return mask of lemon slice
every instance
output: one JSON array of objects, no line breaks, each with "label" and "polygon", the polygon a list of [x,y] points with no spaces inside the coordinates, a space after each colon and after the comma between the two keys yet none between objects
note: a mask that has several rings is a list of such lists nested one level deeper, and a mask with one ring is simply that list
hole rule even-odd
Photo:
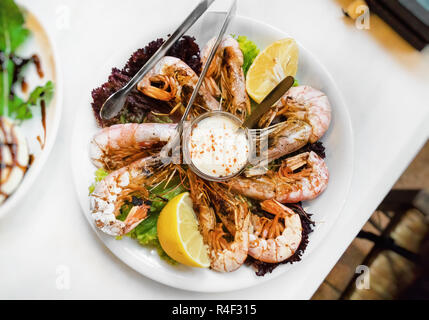
[{"label": "lemon slice", "polygon": [[157,224],[158,237],[161,245],[165,252],[173,259],[183,264],[194,267],[206,268],[210,266],[210,261],[207,251],[207,247],[204,243],[198,228],[198,220],[193,210],[192,201],[187,191],[171,199],[163,209],[160,214]]},{"label": "lemon slice", "polygon": [[264,99],[282,80],[288,76],[292,76],[295,77],[298,66],[298,47],[294,39],[290,38],[286,38],[273,43],[263,50],[255,59],[248,71],[246,81],[246,89],[248,93],[257,103],[261,103]]}]

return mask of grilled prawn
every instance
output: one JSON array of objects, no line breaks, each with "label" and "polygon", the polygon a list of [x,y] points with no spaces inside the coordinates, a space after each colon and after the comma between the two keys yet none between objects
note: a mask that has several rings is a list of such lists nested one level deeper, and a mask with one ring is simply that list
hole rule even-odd
[{"label": "grilled prawn", "polygon": [[91,160],[96,167],[102,167],[108,170],[115,170],[125,166],[139,159],[150,155],[154,153],[161,147],[166,144],[175,131],[177,124],[151,123],[145,123],[141,124],[131,123],[126,124],[119,124],[104,128],[97,133],[93,138],[90,144],[90,156]]},{"label": "grilled prawn", "polygon": [[319,140],[325,133],[329,127],[331,119],[331,107],[327,96],[322,92],[309,86],[297,86],[289,89],[285,94],[259,122],[259,127],[267,127],[275,117],[284,116],[289,120],[293,119],[303,121],[311,126],[311,134],[309,135],[308,142],[313,143]]},{"label": "grilled prawn", "polygon": [[[172,102],[175,106],[171,112],[175,111],[177,106],[186,105],[198,81],[198,75],[184,62],[177,58],[169,56],[164,56],[155,66],[137,85],[137,89],[146,95],[155,99],[165,101]],[[204,88],[200,88],[197,98],[194,104],[205,110],[219,110],[219,104],[215,98]]]},{"label": "grilled prawn", "polygon": [[[129,232],[147,217],[147,212],[150,207],[148,201],[149,193],[145,186],[145,180],[154,174],[154,168],[159,162],[158,157],[146,157],[138,160],[122,168],[112,172],[105,178],[99,182],[90,196],[90,201],[92,216],[97,227],[107,234],[115,236],[123,235]],[[133,207],[124,221],[117,219],[122,205],[127,201],[132,203],[133,196],[141,200]]]},{"label": "grilled prawn", "polygon": [[[225,36],[220,45],[206,75],[204,82],[206,88],[215,96],[222,96],[225,103],[224,107],[226,111],[230,112],[243,120],[251,112],[250,105],[250,101],[245,88],[245,79],[243,69],[243,54],[237,41],[230,36]],[[207,44],[202,53],[203,66],[206,62],[210,52],[215,43],[214,37]],[[220,82],[220,90],[218,84]]]},{"label": "grilled prawn", "polygon": [[[189,171],[190,193],[198,219],[201,233],[205,242],[209,248],[209,255],[211,262],[211,268],[220,272],[231,272],[239,268],[244,262],[248,254],[248,233],[250,214],[245,201],[241,198],[236,198],[228,193],[217,184],[208,185],[193,173]],[[209,192],[216,199],[214,203],[215,208],[211,207],[210,202]],[[221,218],[221,222],[217,222],[216,215]],[[228,230],[229,234],[225,231],[224,227]]]},{"label": "grilled prawn", "polygon": [[289,208],[274,200],[266,200],[261,203],[261,209],[275,216],[273,218],[263,217],[253,214],[251,218],[251,225],[249,233],[249,255],[258,260],[270,263],[278,263],[283,261],[292,256],[297,250],[302,239],[302,227],[299,215]]},{"label": "grilled prawn", "polygon": [[277,172],[269,171],[263,176],[249,178],[239,176],[224,183],[233,191],[239,194],[258,200],[265,200],[274,199],[282,203],[294,203],[313,199],[320,195],[326,188],[328,184],[329,176],[328,169],[323,159],[313,152],[305,152],[289,158],[283,161]]}]

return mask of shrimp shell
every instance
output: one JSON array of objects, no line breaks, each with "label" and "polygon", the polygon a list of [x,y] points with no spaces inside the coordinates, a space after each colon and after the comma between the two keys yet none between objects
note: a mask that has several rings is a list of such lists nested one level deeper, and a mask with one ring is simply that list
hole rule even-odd
[{"label": "shrimp shell", "polygon": [[266,200],[260,205],[263,209],[277,216],[271,222],[272,225],[275,221],[275,219],[282,218],[284,221],[284,229],[282,233],[274,238],[270,237],[269,236],[261,223],[261,218],[253,213],[252,217],[252,226],[249,235],[249,255],[258,260],[269,263],[278,263],[283,261],[292,256],[298,248],[302,239],[302,227],[299,215],[289,208],[281,204],[274,200]]},{"label": "shrimp shell", "polygon": [[208,189],[211,194],[211,198],[216,214],[222,222],[222,223],[233,237],[232,242],[228,242],[222,250],[211,250],[212,269],[222,272],[231,272],[237,269],[243,264],[247,257],[248,253],[248,233],[250,222],[250,212],[246,203],[242,197],[235,197],[225,188],[216,183],[211,183]]},{"label": "shrimp shell", "polygon": [[[221,43],[209,68],[204,81],[205,85],[214,96],[221,94],[226,102],[226,106],[225,110],[237,116],[243,120],[251,112],[250,101],[245,86],[245,78],[243,70],[244,57],[237,41],[232,36],[225,36]],[[210,52],[215,43],[216,38],[212,38],[206,45],[202,52],[202,56],[203,66],[206,62]],[[221,90],[216,85],[220,80]]]},{"label": "shrimp shell", "polygon": [[302,201],[311,200],[319,196],[327,187],[329,179],[329,172],[327,167],[325,161],[314,152],[310,152],[301,154],[291,158],[290,160],[308,157],[306,160],[310,172],[308,176],[303,176],[298,173],[296,178],[291,178],[296,181],[290,183],[286,182],[290,189],[280,187],[278,191],[277,200],[283,203],[294,203]]},{"label": "shrimp shell", "polygon": [[282,157],[299,149],[306,145],[310,137],[312,130],[310,125],[303,121],[294,119],[286,121],[280,125],[278,129],[272,134],[272,139],[269,144],[270,144],[268,151],[268,163],[272,161]]},{"label": "shrimp shell", "polygon": [[[231,272],[236,270],[243,264],[246,259],[248,255],[249,241],[249,236],[247,231],[241,230],[236,232],[233,243],[228,246],[228,248],[221,250],[210,250],[211,268],[217,271],[222,272]],[[247,225],[249,225],[249,217],[247,217],[245,223]]]},{"label": "shrimp shell", "polygon": [[145,123],[141,124],[131,123],[126,124],[119,124],[104,128],[95,134],[90,144],[90,159],[97,168],[103,167],[109,170],[114,170],[129,164],[138,159],[149,155],[151,149],[164,145],[174,133],[177,124],[159,123]]},{"label": "shrimp shell", "polygon": [[[248,232],[250,221],[250,213],[244,201],[238,201],[217,184],[208,186],[205,181],[197,177],[194,173],[189,170],[188,174],[190,185],[190,193],[198,219],[201,233],[205,243],[208,247],[208,252],[210,259],[212,269],[221,272],[231,272],[237,269],[243,264],[247,257],[248,253]],[[216,223],[216,214],[223,220],[227,218],[231,221],[224,224],[233,236],[233,240],[229,242],[224,238],[223,223]],[[210,198],[208,192],[215,198],[216,205],[215,205],[217,213],[210,205]],[[225,213],[221,212],[221,201],[227,209]]]},{"label": "shrimp shell", "polygon": [[305,121],[312,126],[312,132],[309,139],[310,144],[319,140],[325,133],[329,127],[331,119],[331,107],[327,96],[322,92],[309,86],[297,86],[289,89],[288,91],[279,101],[274,107],[278,111],[276,115],[283,115],[290,119],[297,119]]},{"label": "shrimp shell", "polygon": [[294,203],[313,199],[320,195],[327,187],[329,179],[329,174],[328,169],[324,161],[314,152],[306,152],[285,160],[291,162],[298,160],[305,164],[306,168],[299,173],[287,175],[283,175],[281,170],[258,177],[249,178],[240,176],[230,180],[226,183],[233,192],[258,200],[263,200],[274,199],[282,203]]},{"label": "shrimp shell", "polygon": [[[165,56],[154,67],[137,85],[137,89],[146,95],[158,100],[169,101],[175,100],[175,104],[180,103],[186,105],[188,101],[183,101],[183,95],[185,95],[189,98],[198,81],[198,75],[184,62],[177,58],[169,56]],[[219,110],[219,104],[216,100],[205,87],[201,87],[195,103],[207,110]],[[152,85],[153,82],[162,83],[161,87]]]}]

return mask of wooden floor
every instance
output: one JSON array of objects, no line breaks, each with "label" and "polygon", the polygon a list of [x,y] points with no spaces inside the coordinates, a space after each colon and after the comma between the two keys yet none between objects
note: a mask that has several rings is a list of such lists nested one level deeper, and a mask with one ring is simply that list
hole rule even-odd
[{"label": "wooden floor", "polygon": [[[384,251],[368,261],[367,257],[373,247],[373,243],[367,240],[356,238],[349,247],[314,295],[312,299],[394,299],[403,288],[413,281],[415,273],[415,265],[410,261],[391,251]],[[418,211],[413,209],[406,212],[397,226],[392,232],[391,236],[397,244],[413,252],[418,252],[422,240],[429,230],[428,220]],[[429,190],[429,141],[426,144],[395,185],[393,189],[424,189]],[[384,229],[391,219],[386,214],[376,211],[362,229],[379,235]],[[355,283],[356,268],[364,262],[368,264],[370,289],[358,289]]]}]

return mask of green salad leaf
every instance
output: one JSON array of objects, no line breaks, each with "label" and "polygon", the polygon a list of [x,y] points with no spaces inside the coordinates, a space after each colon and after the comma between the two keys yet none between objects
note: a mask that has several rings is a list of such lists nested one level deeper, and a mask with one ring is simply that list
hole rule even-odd
[{"label": "green salad leaf", "polygon": [[167,185],[165,183],[161,184],[154,188],[150,190],[151,197],[152,203],[151,208],[151,212],[159,213],[167,203],[171,199],[180,194],[187,191],[185,187],[180,183],[180,179],[178,177],[174,177]]},{"label": "green salad leaf", "polygon": [[24,99],[17,96],[12,88],[14,83],[18,81],[20,71],[24,66],[30,62],[34,62],[33,58],[23,60],[27,61],[23,64],[15,61],[23,61],[16,54],[17,49],[27,40],[30,35],[30,31],[24,27],[25,20],[23,13],[13,0],[0,0],[0,116],[8,116],[14,119],[22,121],[33,117],[33,113],[31,107],[36,106],[40,107],[42,99],[47,105],[53,96],[54,88],[53,82],[49,81],[43,86],[39,86],[32,91],[25,102]]},{"label": "green salad leaf", "polygon": [[159,214],[157,213],[155,214],[150,214],[148,218],[141,222],[131,233],[131,237],[137,239],[140,244],[143,245],[148,245],[153,244],[154,241],[158,240],[157,231],[157,222]]},{"label": "green salad leaf", "polygon": [[[89,189],[89,194],[93,194],[92,193],[95,189],[96,185],[102,180],[109,174],[107,171],[102,168],[100,168],[96,170],[94,176],[95,174],[95,177],[94,182],[90,185],[88,189]],[[128,212],[127,213],[128,215]]]},{"label": "green salad leaf", "polygon": [[174,259],[170,258],[162,248],[158,239],[157,230],[157,224],[159,213],[151,213],[149,217],[140,223],[135,229],[131,231],[129,235],[133,238],[137,240],[142,246],[149,246],[154,247],[157,251],[158,255],[163,259],[169,263],[173,265],[178,264]]},{"label": "green salad leaf", "polygon": [[39,108],[43,99],[47,105],[52,98],[54,91],[54,85],[52,81],[48,81],[44,86],[38,86],[31,92],[27,101],[23,101],[18,96],[14,96],[9,105],[9,116],[18,120],[22,120],[31,119],[33,115],[31,108],[37,106]]},{"label": "green salad leaf", "polygon": [[28,37],[30,33],[29,30],[24,27],[24,17],[19,7],[15,4],[13,0],[0,0],[0,51],[4,52],[8,55],[14,52],[21,44],[25,42]]},{"label": "green salad leaf", "polygon": [[[0,44],[1,62],[0,69],[1,73],[0,78],[0,91],[1,95],[0,100],[0,115],[8,114],[9,102],[15,67],[10,57],[15,51],[28,37],[30,33],[28,30],[24,28],[24,18],[18,6],[14,2],[13,0],[0,0]],[[19,103],[12,100],[12,105]]]},{"label": "green salad leaf", "polygon": [[260,50],[254,42],[250,40],[245,36],[236,36],[232,35],[237,41],[243,54],[244,61],[243,65],[243,69],[245,76],[251,65],[258,54],[259,54]]},{"label": "green salad leaf", "polygon": [[162,248],[159,242],[157,232],[157,221],[160,213],[169,200],[186,191],[185,187],[180,184],[180,179],[175,176],[166,186],[165,182],[150,190],[150,193],[152,202],[149,217],[140,223],[135,229],[130,232],[130,236],[136,239],[142,245],[155,247],[160,257],[171,264],[177,264],[177,262],[168,256]]},{"label": "green salad leaf", "polygon": [[[150,246],[156,249],[160,257],[171,264],[177,264],[177,262],[168,256],[162,248],[158,240],[157,227],[157,221],[160,213],[169,200],[186,191],[186,189],[180,182],[179,178],[175,177],[167,184],[163,183],[150,190],[150,196],[151,206],[148,217],[144,220],[135,228],[126,235],[136,240],[143,246]],[[90,195],[94,190],[97,184],[107,176],[108,172],[102,168],[99,168],[95,173],[94,181],[89,188]],[[124,221],[133,207],[133,203],[127,202],[120,207],[120,213],[117,217],[118,220]],[[117,237],[118,241],[123,237]]]},{"label": "green salad leaf", "polygon": [[123,221],[124,221],[133,207],[133,204],[128,202],[127,201],[120,209],[120,215],[117,216],[117,219]]}]

